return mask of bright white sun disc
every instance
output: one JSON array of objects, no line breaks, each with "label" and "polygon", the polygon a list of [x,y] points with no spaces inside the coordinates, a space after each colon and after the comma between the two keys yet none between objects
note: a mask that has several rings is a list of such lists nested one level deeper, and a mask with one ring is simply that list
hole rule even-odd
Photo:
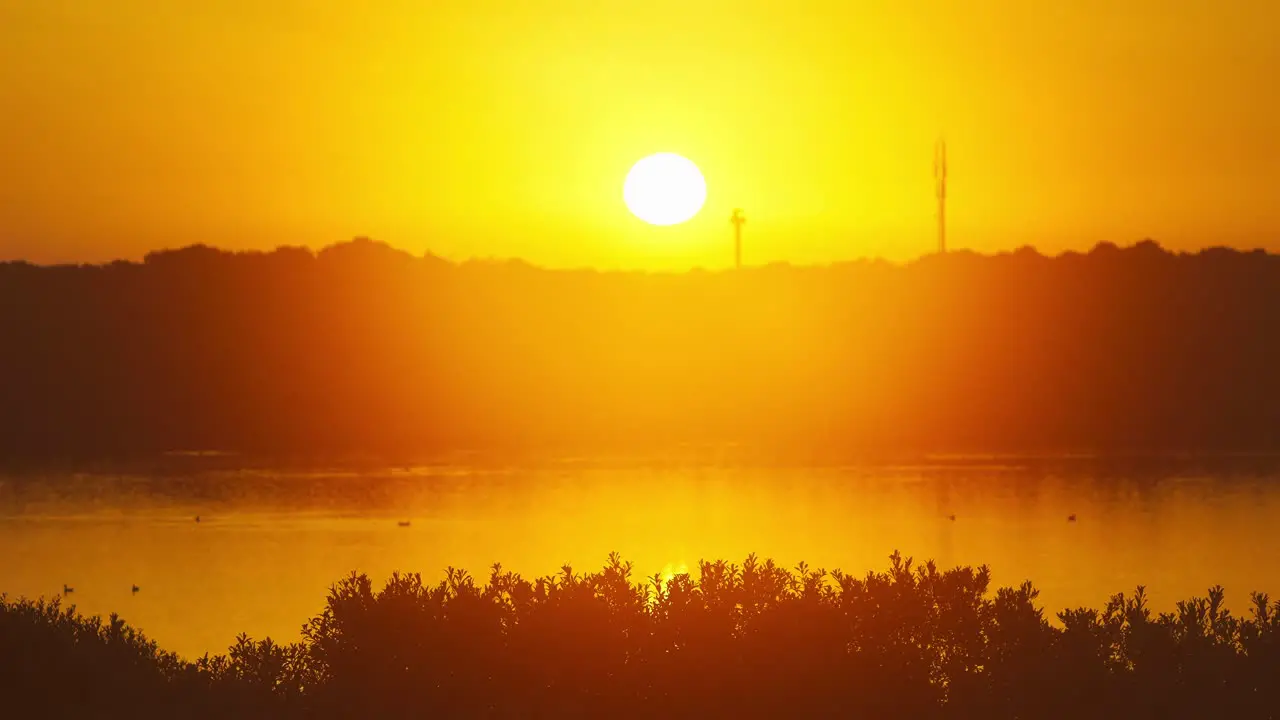
[{"label": "bright white sun disc", "polygon": [[701,173],[693,162],[675,153],[659,153],[641,159],[631,168],[624,183],[623,194],[625,204],[634,215],[648,223],[661,226],[673,225],[687,221],[699,212],[706,200],[706,183]]}]

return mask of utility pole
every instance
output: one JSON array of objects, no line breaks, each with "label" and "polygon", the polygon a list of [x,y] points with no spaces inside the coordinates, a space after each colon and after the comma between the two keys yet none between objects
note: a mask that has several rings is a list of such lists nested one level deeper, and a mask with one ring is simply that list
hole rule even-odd
[{"label": "utility pole", "polygon": [[741,227],[746,221],[744,214],[742,209],[738,208],[733,210],[730,221],[734,226],[735,230],[735,267],[741,269]]},{"label": "utility pole", "polygon": [[941,255],[946,252],[946,220],[945,213],[947,170],[946,145],[944,138],[939,138],[936,143],[935,148],[934,169],[936,197],[938,205],[938,251]]}]

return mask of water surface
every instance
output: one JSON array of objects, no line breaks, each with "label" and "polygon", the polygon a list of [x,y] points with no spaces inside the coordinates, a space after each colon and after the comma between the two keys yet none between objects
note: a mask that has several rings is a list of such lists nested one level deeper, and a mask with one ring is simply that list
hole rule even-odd
[{"label": "water surface", "polygon": [[435,583],[450,564],[484,577],[494,562],[528,576],[553,573],[563,564],[598,570],[612,549],[635,563],[638,577],[693,568],[701,557],[740,561],[752,551],[792,567],[798,562],[857,573],[884,568],[893,550],[945,566],[989,564],[998,586],[1033,580],[1047,609],[1103,604],[1109,595],[1145,584],[1158,610],[1221,583],[1234,610],[1245,610],[1250,590],[1280,591],[1280,568],[1269,540],[1280,517],[1280,474],[1271,460],[1230,463],[1006,459],[956,460],[911,466],[851,468],[752,468],[663,463],[594,464],[566,463],[536,469],[440,467],[369,471],[187,471],[176,474],[32,474],[0,478],[0,591],[12,596],[54,596],[69,584],[75,592],[66,598],[87,613],[117,612],[162,645],[190,657],[225,650],[239,632],[295,640],[304,621],[320,611],[330,584],[355,569],[369,573],[378,584],[393,570],[418,571]]}]

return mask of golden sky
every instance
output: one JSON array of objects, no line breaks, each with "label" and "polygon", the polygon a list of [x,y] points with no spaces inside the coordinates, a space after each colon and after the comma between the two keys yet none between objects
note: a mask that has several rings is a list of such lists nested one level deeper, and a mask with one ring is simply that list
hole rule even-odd
[{"label": "golden sky", "polygon": [[[200,241],[232,249],[293,244],[324,245],[364,234],[416,253],[429,250],[450,258],[519,256],[543,265],[659,268],[720,267],[732,262],[730,210],[745,207],[744,261],[812,263],[867,256],[906,260],[934,248],[933,141],[944,130],[950,146],[951,244],[988,252],[1030,243],[1047,252],[1152,237],[1178,250],[1217,244],[1280,248],[1280,3],[1262,0],[913,1],[767,0],[0,0],[0,258],[97,261]],[[695,220],[669,229],[647,226],[626,212],[621,183],[634,160],[659,150],[683,153],[704,169],[708,202]]]}]

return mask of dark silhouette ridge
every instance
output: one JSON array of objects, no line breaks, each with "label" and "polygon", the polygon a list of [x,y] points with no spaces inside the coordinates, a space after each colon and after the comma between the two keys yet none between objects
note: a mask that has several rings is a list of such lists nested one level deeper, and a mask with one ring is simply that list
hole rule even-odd
[{"label": "dark silhouette ridge", "polygon": [[702,561],[697,574],[639,581],[615,554],[601,572],[560,574],[528,581],[495,565],[485,586],[454,567],[433,587],[416,574],[392,576],[379,592],[367,576],[354,574],[333,585],[323,611],[303,625],[301,641],[286,644],[240,636],[226,654],[187,661],[163,650],[118,618],[85,618],[54,601],[0,598],[0,691],[6,707],[43,717],[224,718],[481,717],[651,718],[658,708],[663,716],[686,718],[826,717],[960,719],[1195,718],[1271,718],[1280,701],[1280,603],[1254,592],[1248,617],[1235,617],[1225,608],[1223,587],[1177,604],[1175,612],[1152,614],[1144,588],[1111,597],[1103,609],[1067,608],[1048,621],[1031,582],[993,590],[989,568],[917,566],[895,552],[886,571],[857,576],[798,565],[793,571],[750,557],[741,565]]},{"label": "dark silhouette ridge", "polygon": [[988,257],[961,250],[899,266],[866,260],[821,267],[766,266],[725,272],[658,273],[543,270],[524,263],[417,258],[369,240],[325,248],[232,253],[201,246],[151,253],[141,263],[41,267],[19,262],[0,264],[0,456],[11,464],[149,457],[168,451],[209,449],[284,460],[326,456],[420,458],[461,450],[506,455],[647,452],[683,445],[726,446],[743,458],[848,459],[879,453],[1276,453],[1280,439],[1280,256],[1214,247],[1194,254],[1170,254],[1152,242],[1046,257],[1029,248]]}]

